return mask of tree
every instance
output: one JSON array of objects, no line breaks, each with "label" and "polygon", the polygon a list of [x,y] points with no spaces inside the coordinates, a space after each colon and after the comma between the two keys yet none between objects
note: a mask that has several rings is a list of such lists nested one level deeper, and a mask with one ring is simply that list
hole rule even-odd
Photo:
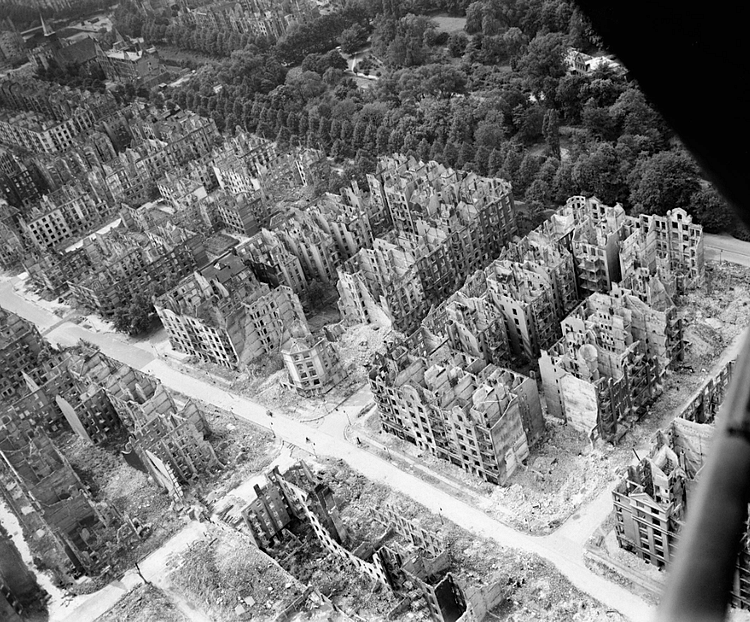
[{"label": "tree", "polygon": [[482,23],[484,15],[484,3],[480,1],[474,2],[469,5],[466,11],[466,20],[464,28],[468,34],[475,34],[482,31]]},{"label": "tree", "polygon": [[488,175],[488,165],[491,153],[487,146],[481,145],[477,149],[474,158],[475,169],[480,175]]},{"label": "tree", "polygon": [[650,136],[653,140],[661,142],[667,129],[665,124],[658,113],[647,103],[645,97],[639,89],[632,87],[619,96],[617,100],[609,109],[612,119],[618,124],[618,128],[621,134],[640,135]]},{"label": "tree", "polygon": [[347,54],[352,54],[361,48],[367,43],[368,33],[366,29],[359,24],[355,24],[341,32],[338,40],[341,46],[341,51]]},{"label": "tree", "polygon": [[136,294],[128,306],[120,306],[115,310],[114,319],[114,326],[116,330],[127,333],[131,336],[135,336],[146,332],[151,326],[153,314],[155,313],[152,302],[143,294]]},{"label": "tree", "polygon": [[610,108],[597,106],[593,99],[589,99],[584,106],[582,114],[582,122],[584,127],[590,131],[593,136],[605,140],[610,140],[615,138],[616,130],[615,122],[610,113]]},{"label": "tree", "polygon": [[378,127],[376,141],[376,150],[377,154],[382,155],[389,153],[389,145],[390,131],[388,127],[384,124]]},{"label": "tree", "polygon": [[[331,290],[330,284],[329,287],[319,279],[314,279],[309,282],[304,294],[304,303],[307,310],[317,310],[323,307],[330,296]],[[336,191],[340,189],[342,184],[337,186]]]},{"label": "tree", "polygon": [[459,156],[457,164],[458,168],[472,168],[474,160],[475,153],[474,148],[472,142],[466,141],[462,143],[459,153]]},{"label": "tree", "polygon": [[554,109],[550,109],[545,113],[543,121],[542,130],[547,146],[548,154],[560,160],[561,154],[559,132],[559,122],[557,113]]},{"label": "tree", "polygon": [[573,166],[568,162],[563,162],[557,170],[554,177],[552,187],[552,199],[555,204],[560,205],[564,204],[567,199],[580,193],[573,179]]},{"label": "tree", "polygon": [[612,204],[623,201],[627,195],[627,189],[615,148],[609,143],[601,143],[591,153],[580,156],[573,168],[573,181],[582,193],[595,195],[607,204]]},{"label": "tree", "polygon": [[451,167],[455,166],[459,159],[459,150],[454,142],[449,140],[445,145],[442,155],[442,162],[446,165]]},{"label": "tree", "polygon": [[503,36],[503,43],[504,41],[506,51],[510,58],[511,67],[515,69],[519,58],[525,53],[529,41],[519,28],[513,27],[507,30]]},{"label": "tree", "polygon": [[545,34],[539,34],[530,42],[525,54],[519,61],[518,68],[522,73],[529,88],[536,97],[554,103],[559,82],[566,72],[563,59],[566,50],[564,36],[559,33],[549,33]]},{"label": "tree", "polygon": [[131,304],[129,309],[130,317],[130,332],[131,336],[139,335],[149,330],[154,312],[153,304],[144,295],[137,295]]},{"label": "tree", "polygon": [[540,157],[527,153],[523,158],[516,174],[512,180],[514,189],[520,194],[525,193],[528,188],[532,183],[536,176],[542,164]]},{"label": "tree", "polygon": [[665,151],[640,160],[628,177],[628,184],[630,188],[630,200],[642,213],[664,215],[669,211],[678,207],[688,207],[693,195],[699,190],[698,171],[694,161],[683,151]]},{"label": "tree", "polygon": [[690,204],[687,210],[704,229],[708,233],[721,233],[731,230],[735,221],[735,216],[725,199],[711,186],[699,189],[691,198]]},{"label": "tree", "polygon": [[497,175],[502,167],[504,158],[500,150],[494,147],[491,152],[488,160],[487,169],[487,174],[491,176]]},{"label": "tree", "polygon": [[468,44],[468,37],[462,32],[458,31],[451,34],[448,40],[448,50],[452,57],[457,58],[463,55]]}]

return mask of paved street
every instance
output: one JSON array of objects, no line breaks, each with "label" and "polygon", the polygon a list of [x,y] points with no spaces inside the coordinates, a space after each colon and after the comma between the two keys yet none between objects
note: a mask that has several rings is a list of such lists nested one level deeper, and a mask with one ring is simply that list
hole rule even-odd
[{"label": "paved street", "polygon": [[704,250],[705,250],[705,259],[726,261],[746,266],[750,266],[750,242],[745,242],[727,235],[723,235],[705,234]]},{"label": "paved street", "polygon": [[[583,550],[586,541],[611,510],[610,486],[606,487],[598,497],[584,507],[554,533],[541,538],[517,532],[473,507],[364,450],[358,448],[345,437],[347,425],[371,398],[366,386],[313,427],[302,422],[285,418],[278,413],[272,418],[267,417],[265,407],[215,384],[196,379],[177,370],[158,357],[149,340],[136,341],[119,334],[95,331],[65,320],[17,294],[11,281],[1,280],[0,285],[0,305],[35,323],[51,342],[61,345],[72,345],[83,339],[99,346],[106,355],[158,377],[166,387],[232,412],[238,417],[272,430],[282,439],[310,452],[342,459],[372,479],[386,484],[474,533],[491,538],[500,544],[537,554],[554,564],[574,585],[632,620],[647,620],[653,610],[636,596],[588,570],[583,563]],[[104,589],[69,616],[66,621],[92,620],[141,580],[130,572],[121,586],[118,581]],[[750,266],[750,244],[725,236],[706,235],[706,258]],[[195,536],[191,531],[170,542],[144,562],[144,572],[163,573],[163,564],[167,554]],[[740,343],[738,339],[723,357],[722,362],[733,357]]]},{"label": "paved street", "polygon": [[[168,563],[170,556],[185,550],[205,533],[205,526],[197,522],[191,522],[162,546],[138,564],[144,577],[158,587],[164,590],[177,607],[193,622],[212,622],[209,618],[193,607],[171,588],[168,579],[170,570]],[[135,570],[129,570],[121,581],[116,581],[110,584],[68,613],[61,622],[82,622],[93,621],[111,608],[128,592],[143,582]],[[55,622],[54,618],[49,622]]]},{"label": "paved street", "polygon": [[583,564],[583,544],[593,530],[611,509],[608,490],[579,512],[576,520],[587,527],[582,529],[570,521],[557,532],[546,537],[534,537],[516,531],[450,495],[347,441],[344,434],[347,424],[347,413],[351,417],[362,405],[359,400],[328,415],[323,425],[314,428],[299,421],[288,419],[278,414],[269,419],[263,406],[214,384],[199,380],[178,371],[156,357],[147,342],[137,343],[121,335],[95,332],[69,322],[60,322],[60,318],[23,299],[5,282],[0,287],[0,298],[3,306],[34,322],[47,331],[45,336],[54,343],[65,345],[84,339],[98,345],[105,354],[151,374],[160,379],[166,387],[233,412],[239,417],[272,430],[283,440],[318,454],[340,458],[373,480],[386,484],[476,534],[491,538],[500,544],[537,554],[551,562],[577,587],[632,620],[640,622],[650,617],[651,607],[626,590],[589,571]]}]

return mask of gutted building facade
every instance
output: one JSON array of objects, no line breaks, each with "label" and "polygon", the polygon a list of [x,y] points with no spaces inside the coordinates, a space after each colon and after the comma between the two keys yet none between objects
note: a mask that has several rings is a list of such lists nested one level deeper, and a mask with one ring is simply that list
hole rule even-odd
[{"label": "gutted building facade", "polygon": [[26,376],[39,380],[44,361],[48,358],[49,346],[34,325],[19,316],[0,307],[0,397],[4,402],[20,396],[25,393],[27,386]]},{"label": "gutted building facade", "polygon": [[104,235],[85,240],[84,247],[92,262],[97,267],[76,281],[69,281],[69,288],[77,303],[100,314],[103,318],[112,318],[118,308],[126,308],[139,296],[149,298],[152,292],[166,291],[192,272],[199,264],[204,256],[201,238],[191,232],[170,226],[155,229],[147,233],[113,230]]},{"label": "gutted building facade", "polygon": [[381,238],[376,238],[373,249],[362,249],[339,268],[337,288],[340,296],[338,304],[344,322],[392,326],[399,331],[406,332],[414,331],[429,310],[413,256],[399,247]]},{"label": "gutted building facade", "polygon": [[612,294],[593,294],[561,322],[563,338],[548,350],[542,352],[539,364],[548,412],[594,438],[616,441],[639,419],[643,408],[662,391],[665,371],[683,358],[684,344],[681,319],[673,306],[660,310],[648,306],[630,292],[614,286]]},{"label": "gutted building facade", "polygon": [[[660,568],[668,568],[679,546],[679,537],[685,521],[690,515],[696,483],[700,479],[705,460],[711,449],[714,430],[714,417],[722,401],[735,364],[730,362],[700,388],[683,412],[671,422],[669,429],[656,433],[650,453],[636,465],[629,468],[627,474],[612,491],[616,521],[615,534],[620,547],[635,554],[644,561]],[[737,557],[736,568],[731,590],[732,604],[739,608],[750,609],[750,532],[743,535]]]},{"label": "gutted building facade", "polygon": [[502,484],[529,455],[529,448],[539,441],[544,428],[540,399],[535,383],[532,379],[453,350],[443,344],[433,350],[420,331],[408,340],[393,347],[387,354],[376,356],[369,370],[370,386],[377,404],[383,430],[415,444],[419,447],[495,484]]},{"label": "gutted building facade", "polygon": [[45,560],[46,565],[65,576],[85,574],[96,575],[102,571],[118,547],[120,534],[126,538],[135,535],[135,529],[122,531],[123,518],[115,508],[93,500],[91,494],[64,457],[42,430],[32,428],[28,422],[3,415],[0,420],[0,493],[19,521],[32,550]]},{"label": "gutted building facade", "polygon": [[340,363],[337,348],[324,336],[313,336],[304,326],[297,324],[292,330],[291,338],[281,347],[281,353],[287,372],[288,384],[300,394],[308,397],[322,394],[344,378],[344,373]]},{"label": "gutted building facade", "polygon": [[237,256],[228,255],[201,271],[194,273],[155,301],[156,310],[169,335],[172,346],[179,351],[225,367],[239,368],[265,354],[277,353],[282,345],[289,339],[291,325],[300,324],[307,325],[298,297],[287,287],[281,286],[271,290],[267,284],[258,282],[253,273]]}]

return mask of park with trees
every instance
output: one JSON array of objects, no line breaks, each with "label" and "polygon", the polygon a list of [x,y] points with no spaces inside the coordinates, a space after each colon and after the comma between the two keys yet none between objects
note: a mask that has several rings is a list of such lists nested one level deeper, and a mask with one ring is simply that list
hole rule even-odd
[{"label": "park with trees", "polygon": [[[727,204],[705,179],[683,146],[626,72],[603,65],[589,73],[569,73],[564,60],[570,47],[595,55],[604,53],[601,42],[575,4],[568,0],[509,0],[505,2],[452,0],[347,0],[336,11],[294,26],[278,41],[194,29],[191,33],[170,16],[129,10],[129,0],[122,1],[115,14],[115,24],[125,33],[209,54],[216,60],[202,67],[181,87],[147,94],[155,104],[189,109],[214,119],[221,130],[231,133],[238,127],[285,144],[299,144],[321,149],[339,163],[340,173],[331,175],[331,190],[373,171],[378,156],[397,152],[511,180],[516,198],[525,204],[529,227],[573,194],[594,194],[607,203],[621,202],[631,213],[663,213],[677,206],[689,209],[708,232],[737,229]],[[382,62],[379,77],[362,86],[348,72],[339,50],[349,54],[365,46]],[[448,33],[440,29],[436,15],[465,16],[465,29]]]}]

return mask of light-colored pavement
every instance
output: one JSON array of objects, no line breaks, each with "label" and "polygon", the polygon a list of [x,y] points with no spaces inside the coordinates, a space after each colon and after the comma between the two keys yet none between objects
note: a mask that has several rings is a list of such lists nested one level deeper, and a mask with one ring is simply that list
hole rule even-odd
[{"label": "light-colored pavement", "polygon": [[[169,558],[174,554],[182,552],[205,534],[205,525],[197,522],[191,522],[162,546],[139,563],[140,568],[144,578],[165,591],[175,604],[193,622],[213,622],[207,616],[193,607],[171,589],[168,577],[172,569],[168,564]],[[87,622],[95,620],[111,608],[128,592],[144,582],[134,569],[127,572],[121,581],[116,581],[97,592],[67,615],[62,622]]]},{"label": "light-colored pavement", "polygon": [[[189,396],[231,411],[238,417],[273,430],[283,440],[316,453],[342,459],[371,479],[385,484],[478,535],[490,538],[502,545],[537,554],[554,564],[575,586],[634,621],[648,620],[652,608],[626,590],[591,572],[583,564],[583,544],[588,536],[580,527],[564,529],[545,537],[533,537],[516,531],[439,489],[346,441],[344,432],[348,423],[347,414],[356,414],[357,402],[350,408],[340,408],[327,416],[324,424],[315,428],[279,415],[269,418],[264,407],[214,384],[195,379],[178,371],[123,336],[93,332],[65,321],[45,335],[54,343],[71,344],[81,338],[97,344],[105,354],[156,376],[167,387]],[[48,328],[59,323],[58,317],[38,309],[6,288],[0,294],[1,305],[32,321]],[[580,509],[578,521],[597,526],[609,510],[603,498],[599,497],[593,505]],[[113,599],[115,594],[107,594],[105,600]]]},{"label": "light-colored pavement", "polygon": [[732,237],[728,235],[723,235],[705,234],[704,245],[705,259],[725,261],[746,266],[750,266],[750,242],[745,242]]},{"label": "light-colored pavement", "polygon": [[[171,389],[231,411],[237,416],[272,430],[284,440],[311,451],[344,459],[353,467],[373,479],[384,483],[469,530],[492,539],[501,544],[537,554],[551,562],[577,587],[633,620],[646,620],[651,614],[651,608],[629,592],[589,571],[583,564],[583,545],[612,508],[609,487],[553,534],[542,537],[535,537],[517,532],[480,511],[346,441],[345,432],[349,422],[369,400],[366,387],[325,418],[316,429],[278,415],[268,418],[264,407],[215,385],[195,379],[174,369],[156,356],[149,342],[137,342],[122,335],[92,331],[65,320],[17,294],[11,281],[3,279],[0,283],[0,305],[34,323],[51,342],[61,345],[72,345],[83,339],[99,346],[104,353],[131,366],[153,374]],[[135,573],[127,573],[122,582],[112,583],[69,614],[65,622],[92,620],[109,608],[130,589],[142,581]],[[705,235],[706,259],[715,259],[750,266],[750,244],[727,236]],[[146,578],[159,577],[164,582],[167,556],[198,536],[189,531],[179,534],[140,565]],[[203,614],[192,610],[191,619],[204,620]],[[736,352],[739,342],[731,349]]]}]

